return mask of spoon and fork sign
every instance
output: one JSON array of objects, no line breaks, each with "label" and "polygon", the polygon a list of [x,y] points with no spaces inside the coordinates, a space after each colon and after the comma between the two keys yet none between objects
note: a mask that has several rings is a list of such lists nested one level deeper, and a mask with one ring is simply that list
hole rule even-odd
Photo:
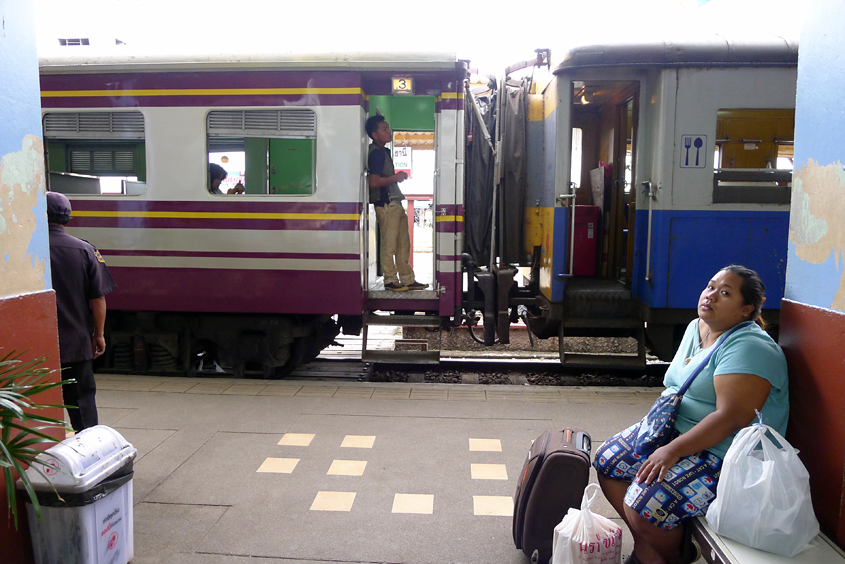
[{"label": "spoon and fork sign", "polygon": [[685,166],[689,166],[689,158],[690,148],[694,146],[696,148],[695,161],[695,167],[699,166],[700,150],[703,145],[703,141],[701,137],[684,136],[683,140],[684,148],[686,149],[685,160]]}]

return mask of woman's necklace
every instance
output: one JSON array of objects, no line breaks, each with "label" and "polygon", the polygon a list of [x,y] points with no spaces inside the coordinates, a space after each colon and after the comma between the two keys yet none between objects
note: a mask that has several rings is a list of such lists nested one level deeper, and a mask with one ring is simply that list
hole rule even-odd
[{"label": "woman's necklace", "polygon": [[704,346],[703,341],[707,340],[710,335],[711,331],[709,328],[706,334],[702,339],[699,332],[699,341],[695,346],[691,355],[685,359],[685,364],[689,364],[693,358],[703,350]]}]

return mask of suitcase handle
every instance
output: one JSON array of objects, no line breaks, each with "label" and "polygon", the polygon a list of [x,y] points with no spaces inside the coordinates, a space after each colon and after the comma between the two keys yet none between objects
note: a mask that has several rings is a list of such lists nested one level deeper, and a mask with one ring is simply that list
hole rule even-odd
[{"label": "suitcase handle", "polygon": [[591,438],[586,432],[580,432],[576,435],[576,439],[575,443],[577,448],[586,454],[589,459],[591,449]]}]

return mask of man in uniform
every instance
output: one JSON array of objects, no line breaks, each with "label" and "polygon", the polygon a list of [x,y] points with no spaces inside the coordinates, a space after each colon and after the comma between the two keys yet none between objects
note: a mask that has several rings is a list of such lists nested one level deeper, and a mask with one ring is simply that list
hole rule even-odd
[{"label": "man in uniform", "polygon": [[404,171],[395,173],[391,152],[385,145],[392,140],[392,131],[382,115],[371,116],[366,122],[365,127],[367,133],[373,141],[369,148],[368,159],[368,181],[370,201],[374,206],[380,234],[381,246],[380,258],[384,276],[384,289],[395,291],[422,290],[429,286],[416,281],[413,268],[409,263],[411,249],[407,216],[401,201],[405,199],[398,185],[409,177]]},{"label": "man in uniform", "polygon": [[92,366],[94,358],[101,356],[105,351],[104,327],[106,315],[106,304],[105,295],[115,289],[116,285],[109,272],[101,255],[91,244],[67,234],[64,227],[70,219],[71,209],[69,200],[61,193],[47,192],[47,204],[52,280],[52,285],[56,293],[60,357],[63,380],[74,379],[76,383],[63,385],[64,404],[79,408],[68,410],[71,426],[76,432],[99,424],[95,399],[96,388]]}]

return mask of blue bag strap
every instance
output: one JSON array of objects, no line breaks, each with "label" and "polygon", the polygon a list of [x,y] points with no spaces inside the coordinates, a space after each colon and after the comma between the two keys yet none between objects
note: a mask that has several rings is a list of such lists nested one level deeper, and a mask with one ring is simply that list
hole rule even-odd
[{"label": "blue bag strap", "polygon": [[678,396],[683,396],[689,388],[694,380],[697,376],[709,362],[710,359],[722,343],[726,341],[731,334],[742,327],[754,322],[752,321],[746,321],[735,326],[726,333],[721,336],[717,341],[703,361],[699,363],[692,373],[681,387],[677,393]]}]

